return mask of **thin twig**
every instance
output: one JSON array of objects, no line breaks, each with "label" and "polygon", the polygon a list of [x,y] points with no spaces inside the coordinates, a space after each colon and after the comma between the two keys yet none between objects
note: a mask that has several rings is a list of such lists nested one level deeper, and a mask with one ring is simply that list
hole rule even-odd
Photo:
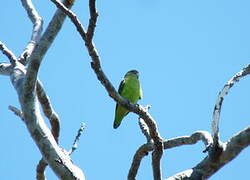
[{"label": "thin twig", "polygon": [[0,74],[3,75],[10,76],[13,66],[11,64],[7,63],[0,63]]},{"label": "thin twig", "polygon": [[11,64],[14,65],[16,64],[17,59],[15,55],[5,46],[5,44],[0,41],[0,49],[4,55],[6,55],[8,59],[9,59]]},{"label": "thin twig", "polygon": [[22,119],[23,120],[24,120],[22,111],[17,108],[13,106],[9,105],[8,108],[10,110],[16,115]]},{"label": "thin twig", "polygon": [[70,155],[77,149],[78,145],[77,143],[79,142],[81,134],[82,134],[85,128],[85,124],[83,123],[82,123],[78,131],[73,143],[72,147],[69,152],[69,156]]}]

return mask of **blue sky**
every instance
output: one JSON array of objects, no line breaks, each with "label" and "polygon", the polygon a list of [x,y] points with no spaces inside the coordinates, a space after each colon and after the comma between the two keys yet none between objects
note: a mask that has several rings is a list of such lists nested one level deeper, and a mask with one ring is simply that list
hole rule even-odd
[{"label": "blue sky", "polygon": [[[96,1],[99,13],[99,17],[94,40],[102,61],[103,70],[116,88],[127,70],[136,69],[140,71],[140,77],[145,98],[138,103],[143,105],[152,104],[150,112],[157,122],[162,137],[166,139],[184,135],[189,135],[193,132],[199,130],[211,131],[211,123],[212,113],[217,94],[227,80],[242,68],[250,62],[250,27],[249,23],[250,11],[250,2],[246,0],[237,1],[229,0],[216,1],[216,0],[207,1],[189,0],[169,1],[163,0],[153,1],[145,0]],[[117,130],[112,129],[115,104],[103,87],[97,80],[95,75],[90,66],[90,60],[83,43],[71,22],[67,19],[62,29],[52,46],[47,53],[42,63],[39,76],[55,108],[61,119],[61,131],[60,144],[64,148],[69,150],[81,122],[86,123],[86,128],[81,138],[78,149],[72,156],[73,162],[83,169],[87,179],[126,179],[133,156],[138,147],[144,143],[145,139],[139,129],[136,115],[131,113],[124,120]],[[1,144],[0,179],[35,179],[35,167],[41,156],[22,121],[7,109],[8,105],[19,106],[16,93],[8,77],[0,76],[0,112],[1,128],[0,132]],[[245,127],[249,126],[249,104],[250,94],[249,77],[246,77],[231,89],[223,104],[221,116],[220,133],[222,141],[226,141],[234,134]],[[18,56],[22,51],[30,38],[32,26],[20,2],[16,1],[5,1],[0,8],[1,25],[0,32],[0,40]],[[165,151],[162,161],[163,174],[165,178],[178,172],[194,166],[207,155],[202,152],[204,145],[200,142],[191,146],[183,146]],[[234,160],[210,178],[213,180],[228,179],[245,179],[243,173],[248,170],[250,148],[247,148]],[[56,9],[50,1],[41,1],[33,1],[44,21],[44,30]],[[87,2],[76,0],[73,9],[86,27],[88,20],[88,11]],[[138,173],[138,179],[152,179],[150,156],[144,158]],[[47,173],[47,179],[56,179],[54,174],[48,168]],[[0,55],[0,62],[8,61],[5,56]]]}]

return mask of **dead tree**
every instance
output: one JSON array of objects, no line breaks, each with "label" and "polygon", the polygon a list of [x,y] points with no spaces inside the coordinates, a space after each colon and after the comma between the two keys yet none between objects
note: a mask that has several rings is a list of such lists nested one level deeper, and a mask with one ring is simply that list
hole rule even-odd
[{"label": "dead tree", "polygon": [[[38,72],[44,56],[60,30],[66,17],[69,17],[81,37],[91,59],[91,66],[97,78],[104,87],[110,97],[115,101],[139,116],[139,125],[147,140],[145,144],[141,145],[135,153],[128,175],[127,179],[132,180],[136,179],[137,172],[140,166],[141,160],[148,154],[152,152],[152,167],[153,175],[155,180],[162,180],[161,160],[164,150],[187,144],[194,144],[201,140],[205,145],[204,152],[208,154],[203,160],[194,167],[167,178],[167,180],[181,179],[192,180],[207,179],[232,160],[245,148],[250,144],[250,126],[244,129],[232,137],[226,142],[221,142],[219,136],[219,123],[221,108],[225,97],[228,93],[231,87],[243,77],[250,73],[250,64],[244,68],[227,82],[219,93],[215,104],[212,121],[212,126],[211,134],[206,131],[199,131],[195,132],[189,136],[184,136],[167,139],[163,139],[158,130],[156,122],[148,111],[149,107],[144,107],[140,105],[131,103],[119,95],[101,67],[101,59],[93,42],[94,33],[98,16],[95,0],[89,0],[89,12],[90,16],[89,20],[88,27],[85,29],[75,14],[70,9],[75,0],[64,0],[62,3],[57,0],[51,0],[58,8],[45,31],[42,32],[43,21],[30,0],[21,0],[24,8],[27,12],[28,16],[34,25],[30,42],[18,58],[6,47],[4,43],[0,42],[0,49],[8,58],[11,63],[0,63],[0,74],[9,76],[18,96],[21,110],[9,105],[9,109],[22,119],[35,143],[41,152],[42,158],[37,166],[37,180],[45,179],[44,172],[47,165],[49,165],[58,178],[63,180],[80,179],[85,179],[82,170],[72,163],[70,155],[74,150],[74,145],[70,153],[62,149],[58,143],[60,128],[60,123],[58,115],[53,108],[48,95],[45,91],[41,82],[38,78]],[[50,122],[52,128],[50,131],[45,123],[40,110],[39,104],[41,105],[41,109]],[[76,138],[75,143],[82,131],[83,127],[81,127]]]}]

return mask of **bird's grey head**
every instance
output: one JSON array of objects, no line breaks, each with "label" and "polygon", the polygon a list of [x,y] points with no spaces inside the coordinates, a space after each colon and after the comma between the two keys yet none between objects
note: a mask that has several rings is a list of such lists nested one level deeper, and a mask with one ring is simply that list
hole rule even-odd
[{"label": "bird's grey head", "polygon": [[131,70],[127,72],[125,76],[133,74],[134,75],[138,78],[137,79],[139,78],[139,72],[136,70]]}]

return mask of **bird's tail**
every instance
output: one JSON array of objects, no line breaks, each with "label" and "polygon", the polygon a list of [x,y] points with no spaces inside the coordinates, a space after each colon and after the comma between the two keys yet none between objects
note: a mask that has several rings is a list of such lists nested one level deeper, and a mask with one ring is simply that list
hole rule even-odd
[{"label": "bird's tail", "polygon": [[127,109],[118,104],[116,108],[115,114],[115,118],[113,126],[114,130],[115,129],[119,127],[122,121],[122,120],[129,112]]},{"label": "bird's tail", "polygon": [[120,121],[116,115],[113,125],[113,128],[116,129],[120,126],[121,122],[121,119]]}]

